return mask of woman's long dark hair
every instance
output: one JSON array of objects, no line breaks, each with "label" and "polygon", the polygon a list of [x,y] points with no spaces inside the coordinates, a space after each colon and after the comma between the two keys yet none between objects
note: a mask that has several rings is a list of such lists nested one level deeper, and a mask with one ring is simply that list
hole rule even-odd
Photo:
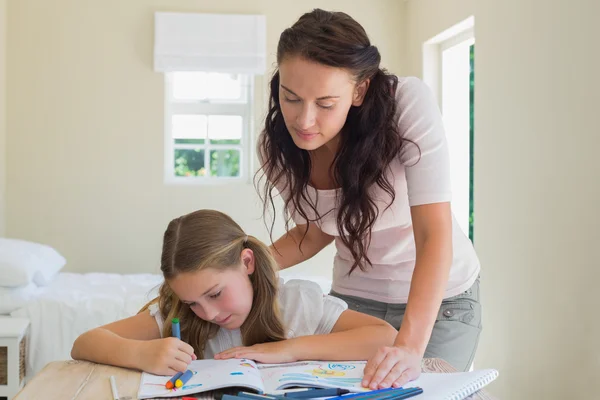
[{"label": "woman's long dark hair", "polygon": [[[403,143],[397,128],[395,94],[398,81],[396,76],[389,74],[380,67],[380,55],[378,49],[371,44],[363,27],[348,15],[341,12],[332,12],[316,9],[303,15],[296,23],[281,34],[277,51],[277,61],[279,65],[285,58],[298,57],[325,65],[348,70],[354,77],[357,84],[370,79],[369,86],[361,106],[350,108],[345,124],[340,133],[340,144],[333,163],[333,179],[341,189],[338,199],[337,227],[342,241],[349,249],[354,260],[350,273],[357,267],[364,271],[371,262],[366,254],[370,241],[370,233],[379,213],[372,191],[373,185],[377,185],[390,196],[390,206],[395,198],[393,183],[386,178],[389,165],[398,155]],[[288,210],[290,203],[305,220],[312,222],[302,204],[307,204],[319,218],[315,204],[310,203],[307,191],[312,166],[309,152],[296,146],[286,127],[280,106],[279,93],[279,70],[271,78],[269,108],[264,130],[258,145],[262,160],[262,177],[266,177],[261,197],[265,216],[270,205],[273,213],[272,234],[275,214],[272,190],[276,187],[283,188],[292,195],[286,196],[284,213],[287,230],[290,217]]]}]

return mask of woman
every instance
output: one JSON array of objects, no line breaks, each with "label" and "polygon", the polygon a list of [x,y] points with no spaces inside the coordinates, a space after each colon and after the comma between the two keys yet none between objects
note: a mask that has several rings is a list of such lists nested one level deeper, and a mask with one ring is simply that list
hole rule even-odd
[{"label": "woman", "polygon": [[[370,42],[363,28],[347,14],[316,9],[304,15],[281,35],[277,52],[278,68],[270,83],[270,108],[258,146],[264,180],[263,198],[265,211],[273,204],[273,187],[279,191],[285,202],[286,234],[273,244],[271,250],[282,270],[311,258],[334,240],[337,251],[334,261],[332,294],[346,301],[350,308],[383,318],[400,330],[393,346],[380,348],[369,360],[363,384],[372,388],[397,387],[419,376],[422,357],[441,357],[462,371],[469,368],[474,356],[481,328],[481,309],[479,301],[479,262],[470,241],[461,231],[451,213],[451,190],[448,153],[444,129],[436,102],[425,84],[416,78],[397,78],[380,68],[380,53]],[[297,225],[289,230],[289,218]]]}]

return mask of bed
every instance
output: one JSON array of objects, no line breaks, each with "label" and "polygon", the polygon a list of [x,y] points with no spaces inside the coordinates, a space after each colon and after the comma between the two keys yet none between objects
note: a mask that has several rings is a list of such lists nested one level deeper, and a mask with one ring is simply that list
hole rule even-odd
[{"label": "bed", "polygon": [[27,304],[9,314],[13,317],[24,317],[30,320],[30,332],[28,340],[26,379],[30,379],[50,361],[70,359],[70,353],[73,342],[82,333],[92,328],[135,314],[146,302],[155,297],[162,278],[159,274],[135,274],[127,275],[104,273],[59,273],[48,286],[38,289],[37,293]]},{"label": "bed", "polygon": [[[24,305],[9,314],[13,317],[24,317],[29,319],[31,324],[28,344],[26,366],[26,380],[30,379],[42,369],[48,362],[70,359],[70,352],[74,341],[81,333],[101,325],[135,314],[142,306],[155,297],[162,279],[161,275],[155,274],[66,273],[62,272],[57,274],[47,286],[37,288],[36,292]],[[285,280],[292,279],[307,279],[317,282],[326,294],[332,285],[329,280],[319,277],[312,277],[283,272],[281,277]]]}]

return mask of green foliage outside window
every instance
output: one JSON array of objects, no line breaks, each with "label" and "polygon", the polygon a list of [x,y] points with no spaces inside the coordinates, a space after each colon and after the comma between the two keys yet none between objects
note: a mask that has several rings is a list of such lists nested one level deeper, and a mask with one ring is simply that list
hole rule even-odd
[{"label": "green foliage outside window", "polygon": [[[208,172],[205,166],[205,149],[176,149],[174,154],[175,166],[175,175],[183,177],[192,177],[196,176],[201,177],[208,176]],[[211,150],[209,162],[210,164],[210,176],[217,177],[236,177],[240,176],[240,151],[231,149],[233,150]]]},{"label": "green foliage outside window", "polygon": [[183,176],[187,177],[192,176],[206,176],[204,149],[176,149],[174,154],[175,164],[175,172],[176,176]]},{"label": "green foliage outside window", "polygon": [[470,50],[470,114],[470,167],[469,202],[469,237],[473,243],[474,237],[474,231],[473,227],[474,221],[474,191],[473,193],[474,185],[474,45],[470,45]]},{"label": "green foliage outside window", "polygon": [[211,150],[210,156],[211,176],[228,177],[235,177],[239,176],[240,160],[240,152],[236,150]]}]

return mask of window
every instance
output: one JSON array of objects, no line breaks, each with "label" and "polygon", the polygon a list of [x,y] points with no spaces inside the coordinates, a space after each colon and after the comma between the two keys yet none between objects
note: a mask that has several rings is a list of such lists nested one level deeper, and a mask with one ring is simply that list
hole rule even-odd
[{"label": "window", "polygon": [[438,99],[446,131],[450,156],[450,164],[453,196],[452,205],[452,210],[462,230],[473,241],[474,200],[473,195],[474,128],[473,124],[474,102],[474,18],[471,17],[444,31],[424,44],[424,79],[432,88]]},{"label": "window", "polygon": [[471,38],[445,46],[446,42],[442,44],[442,113],[448,139],[452,175],[453,195],[453,211],[463,231],[473,240],[473,156],[472,93],[473,89],[472,78],[472,65],[471,50],[475,39]]},{"label": "window", "polygon": [[215,183],[248,180],[250,168],[250,131],[251,133],[253,79],[251,75],[201,72],[170,72],[165,74],[166,83],[165,88],[165,181],[172,183]]}]

